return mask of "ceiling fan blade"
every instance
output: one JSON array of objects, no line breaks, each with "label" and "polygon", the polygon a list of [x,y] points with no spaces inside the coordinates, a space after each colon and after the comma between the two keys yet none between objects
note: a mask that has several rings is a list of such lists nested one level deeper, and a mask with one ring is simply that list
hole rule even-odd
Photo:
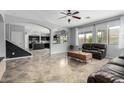
[{"label": "ceiling fan blade", "polygon": [[59,12],[62,14],[67,15],[67,14],[63,12]]},{"label": "ceiling fan blade", "polygon": [[77,19],[81,19],[81,17],[73,16],[72,17]]},{"label": "ceiling fan blade", "polygon": [[73,15],[80,13],[77,11],[73,13],[71,14]]},{"label": "ceiling fan blade", "polygon": [[59,18],[58,19],[66,18],[68,16],[64,16]]}]

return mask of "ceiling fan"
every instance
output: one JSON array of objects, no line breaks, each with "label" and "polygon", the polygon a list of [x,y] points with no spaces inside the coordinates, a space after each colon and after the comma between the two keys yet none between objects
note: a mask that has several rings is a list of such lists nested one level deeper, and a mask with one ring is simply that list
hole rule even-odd
[{"label": "ceiling fan", "polygon": [[73,12],[70,10],[66,10],[66,12],[61,12],[59,13],[65,15],[65,16],[58,18],[60,19],[64,18],[69,17],[68,19],[68,23],[72,22],[71,21],[71,18],[80,19],[82,18],[78,16],[75,15],[81,13],[78,11]]}]

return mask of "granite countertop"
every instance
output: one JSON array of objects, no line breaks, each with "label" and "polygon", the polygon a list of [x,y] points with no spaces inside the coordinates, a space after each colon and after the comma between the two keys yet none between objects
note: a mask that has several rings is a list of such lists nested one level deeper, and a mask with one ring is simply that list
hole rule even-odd
[{"label": "granite countertop", "polygon": [[0,63],[4,58],[5,57],[0,57]]}]

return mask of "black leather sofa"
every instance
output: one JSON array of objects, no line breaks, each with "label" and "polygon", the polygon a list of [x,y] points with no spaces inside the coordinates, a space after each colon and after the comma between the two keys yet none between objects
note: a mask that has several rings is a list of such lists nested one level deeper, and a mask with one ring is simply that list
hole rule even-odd
[{"label": "black leather sofa", "polygon": [[88,77],[87,82],[90,83],[124,83],[124,59],[118,57],[116,58],[115,58],[105,65],[99,70],[98,71],[93,73]]},{"label": "black leather sofa", "polygon": [[90,43],[86,43],[82,45],[82,52],[87,52],[92,53],[93,57],[93,58],[100,59],[104,58],[106,55],[107,45],[106,44],[102,44]]}]

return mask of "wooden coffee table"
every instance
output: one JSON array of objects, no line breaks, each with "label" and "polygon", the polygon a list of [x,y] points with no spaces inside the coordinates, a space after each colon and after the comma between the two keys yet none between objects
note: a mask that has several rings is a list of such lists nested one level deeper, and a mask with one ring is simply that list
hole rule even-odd
[{"label": "wooden coffee table", "polygon": [[67,56],[70,57],[82,60],[84,62],[88,62],[86,61],[91,60],[92,63],[92,53],[90,53],[79,51],[69,51],[68,53],[67,51]]}]

